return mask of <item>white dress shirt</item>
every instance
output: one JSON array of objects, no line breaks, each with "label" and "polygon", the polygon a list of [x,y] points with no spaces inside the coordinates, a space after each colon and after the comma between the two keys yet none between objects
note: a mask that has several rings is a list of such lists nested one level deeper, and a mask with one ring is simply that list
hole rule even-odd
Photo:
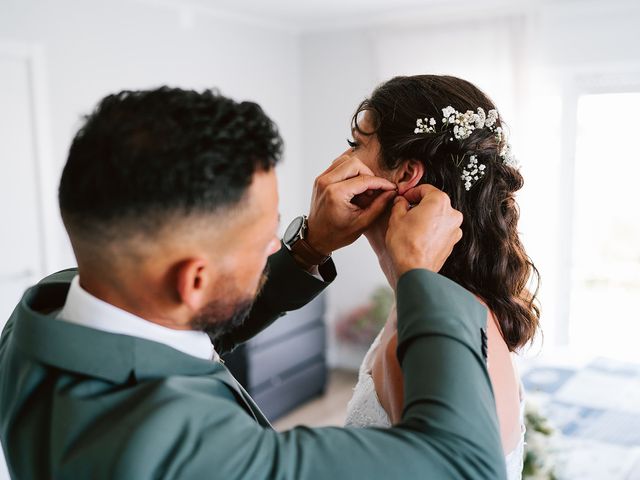
[{"label": "white dress shirt", "polygon": [[89,293],[81,287],[77,274],[71,283],[64,307],[57,315],[58,319],[90,328],[112,333],[133,336],[163,344],[192,356],[204,359],[218,361],[219,357],[215,351],[207,334],[201,331],[172,329],[146,320],[99,299]]}]

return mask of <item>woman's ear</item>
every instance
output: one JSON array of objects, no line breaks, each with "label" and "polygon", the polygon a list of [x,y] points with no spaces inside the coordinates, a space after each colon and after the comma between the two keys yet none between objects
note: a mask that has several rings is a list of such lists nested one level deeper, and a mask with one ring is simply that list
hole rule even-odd
[{"label": "woman's ear", "polygon": [[199,310],[206,304],[209,279],[207,269],[212,267],[203,259],[194,258],[185,260],[178,265],[176,272],[176,288],[179,299],[182,303],[188,306],[194,312]]},{"label": "woman's ear", "polygon": [[424,176],[425,170],[424,164],[417,160],[404,160],[397,170],[396,183],[398,187],[398,194],[403,195],[409,190],[417,186]]}]

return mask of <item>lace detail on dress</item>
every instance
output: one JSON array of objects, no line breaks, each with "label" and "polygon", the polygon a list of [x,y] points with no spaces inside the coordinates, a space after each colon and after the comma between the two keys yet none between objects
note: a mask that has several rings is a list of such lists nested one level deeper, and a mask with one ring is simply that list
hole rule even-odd
[{"label": "lace detail on dress", "polygon": [[391,423],[389,417],[378,399],[371,373],[373,358],[381,339],[384,329],[382,329],[371,345],[359,369],[358,381],[354,389],[353,395],[347,406],[346,426],[355,427],[390,427]]},{"label": "lace detail on dress", "polygon": [[[371,345],[364,358],[359,370],[358,381],[354,389],[353,395],[347,406],[347,413],[345,426],[352,427],[391,427],[390,418],[382,406],[377,396],[371,372],[375,353],[380,343],[384,329],[382,329]],[[524,391],[521,384],[520,391],[520,397],[521,439],[515,449],[505,457],[508,480],[521,480],[524,455],[524,437],[525,433],[524,418]]]},{"label": "lace detail on dress", "polygon": [[526,430],[525,423],[525,395],[523,383],[520,383],[519,394],[520,392],[520,412],[521,434],[520,441],[513,451],[508,454],[505,458],[506,467],[508,480],[521,480],[524,460],[525,434]]}]

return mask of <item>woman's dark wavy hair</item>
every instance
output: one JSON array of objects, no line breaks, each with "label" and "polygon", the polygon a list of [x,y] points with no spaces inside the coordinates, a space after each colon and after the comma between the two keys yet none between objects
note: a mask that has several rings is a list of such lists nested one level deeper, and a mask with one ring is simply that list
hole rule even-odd
[{"label": "woman's dark wavy hair", "polygon": [[[371,97],[361,103],[353,117],[353,127],[362,135],[376,134],[381,146],[381,162],[386,169],[396,169],[403,160],[414,159],[422,161],[425,166],[425,174],[421,183],[432,184],[450,195],[452,206],[463,213],[463,238],[456,246],[440,273],[463,286],[481,298],[495,315],[508,348],[512,351],[522,347],[532,340],[539,326],[540,311],[536,299],[539,281],[539,273],[522,245],[517,228],[519,211],[514,195],[523,185],[523,178],[517,169],[504,164],[498,154],[501,147],[494,133],[485,128],[475,130],[466,140],[455,140],[450,130],[439,133],[415,134],[416,119],[433,116],[440,124],[442,117],[442,109],[450,105],[460,112],[482,108],[486,111],[496,108],[489,98],[470,82],[451,76],[419,75],[406,77],[396,77],[376,88]],[[461,178],[462,170],[469,155],[477,155],[479,163],[486,164],[486,174],[467,191]],[[373,118],[374,131],[363,131],[358,124],[359,114],[367,110]],[[533,291],[528,289],[530,279],[536,287]]]}]

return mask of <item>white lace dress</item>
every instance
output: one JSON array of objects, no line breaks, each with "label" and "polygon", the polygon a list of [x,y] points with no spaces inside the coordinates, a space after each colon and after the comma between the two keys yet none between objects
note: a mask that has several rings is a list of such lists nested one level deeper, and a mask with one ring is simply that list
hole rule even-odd
[{"label": "white lace dress", "polygon": [[[382,330],[370,347],[360,367],[358,381],[354,389],[353,395],[347,406],[347,417],[344,425],[354,427],[391,427],[390,419],[380,402],[377,396],[371,372],[375,353],[380,343]],[[524,452],[524,436],[525,432],[524,419],[524,404],[523,391],[521,387],[520,398],[521,437],[517,446],[510,454],[505,457],[507,469],[507,480],[521,480],[522,475]]]}]

